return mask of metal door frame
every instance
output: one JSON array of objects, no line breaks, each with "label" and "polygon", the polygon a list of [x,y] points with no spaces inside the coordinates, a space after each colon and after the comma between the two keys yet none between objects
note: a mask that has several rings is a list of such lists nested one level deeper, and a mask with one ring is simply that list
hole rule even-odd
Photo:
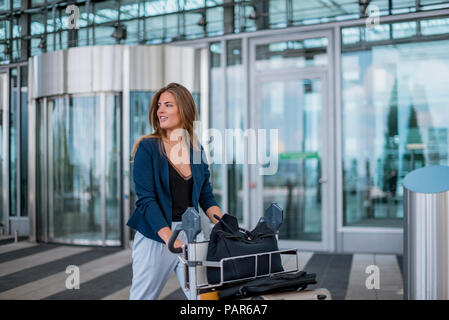
[{"label": "metal door frame", "polygon": [[[333,29],[314,32],[294,33],[288,33],[276,36],[249,39],[249,69],[250,79],[249,90],[250,102],[249,107],[250,113],[254,115],[250,121],[252,128],[260,128],[261,121],[259,112],[260,104],[259,86],[261,82],[277,79],[303,79],[320,78],[323,84],[322,95],[322,140],[324,144],[323,148],[322,177],[327,179],[322,185],[322,234],[321,241],[280,240],[280,246],[301,248],[305,250],[322,251],[334,251],[336,242],[335,215],[336,209],[332,209],[335,199],[335,149],[335,124],[333,120],[335,112],[332,101],[334,100],[334,36]],[[328,40],[327,52],[328,62],[326,66],[309,67],[294,69],[285,69],[262,71],[255,71],[255,53],[257,45],[283,41],[298,41],[325,36]],[[255,182],[255,187],[250,190],[250,201],[251,205],[250,220],[252,227],[264,213],[262,192],[263,188],[262,176],[257,173],[261,165],[257,164],[249,169],[250,181]]]}]

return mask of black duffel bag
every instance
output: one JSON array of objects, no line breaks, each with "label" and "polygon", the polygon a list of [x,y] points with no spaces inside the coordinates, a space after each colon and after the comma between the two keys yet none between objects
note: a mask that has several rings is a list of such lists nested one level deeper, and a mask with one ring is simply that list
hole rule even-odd
[{"label": "black duffel bag", "polygon": [[[211,232],[207,255],[207,261],[219,261],[225,258],[275,251],[279,251],[275,233],[264,220],[261,220],[253,230],[249,231],[239,228],[237,218],[228,214],[224,214],[222,218],[215,216],[219,221],[214,227]],[[269,265],[270,258],[268,254],[243,258],[233,259],[223,261],[223,281],[235,280],[254,277],[256,272],[256,268],[255,264],[257,258],[257,276],[267,275],[273,273],[284,271],[282,266],[280,254],[274,252],[271,256],[271,271]],[[221,279],[220,268],[216,267],[207,267],[207,276],[209,284],[214,284],[219,283]]]},{"label": "black duffel bag", "polygon": [[240,299],[272,293],[281,293],[295,291],[300,291],[306,289],[308,285],[316,284],[316,273],[307,274],[304,270],[293,274],[280,274],[254,280],[228,288],[223,289],[219,293],[219,300],[232,299]]}]

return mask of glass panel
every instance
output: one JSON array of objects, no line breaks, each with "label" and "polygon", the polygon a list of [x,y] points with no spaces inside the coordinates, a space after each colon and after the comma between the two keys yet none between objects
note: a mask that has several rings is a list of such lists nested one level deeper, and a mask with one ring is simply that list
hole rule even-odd
[{"label": "glass panel", "polygon": [[[219,130],[223,135],[224,131],[224,124],[223,120],[225,116],[223,101],[223,78],[220,59],[222,51],[222,47],[220,42],[210,44],[211,57],[210,86],[210,112],[209,127],[212,129]],[[213,150],[210,150],[211,155],[211,159],[209,159],[210,165],[210,171],[211,175],[210,179],[214,195],[221,209],[224,207],[223,200],[223,176],[222,172],[223,160],[223,152],[217,148],[213,148]],[[210,147],[214,146],[214,142],[207,146]],[[213,159],[219,163],[214,163]]]},{"label": "glass panel", "polygon": [[420,22],[421,28],[421,33],[424,35],[431,35],[449,33],[449,18],[445,18],[441,19],[437,19],[425,20]]},{"label": "glass panel", "polygon": [[269,11],[268,9],[269,15],[269,23],[271,28],[280,28],[287,27],[287,1],[283,0],[269,0]]},{"label": "glass panel", "polygon": [[117,1],[113,0],[111,1],[107,1],[99,2],[95,3],[95,6],[93,12],[95,13],[95,17],[94,20],[95,24],[99,24],[107,22],[117,21],[118,19],[118,12],[116,6],[116,2]]},{"label": "glass panel", "polygon": [[120,19],[123,20],[131,19],[136,18],[139,16],[139,4],[134,0],[121,0],[120,3]]},{"label": "glass panel", "polygon": [[181,0],[179,1],[180,5],[180,10],[191,10],[201,8],[205,7],[204,6],[204,0]]},{"label": "glass panel", "polygon": [[[154,96],[154,92],[137,92],[135,91],[130,93],[130,148],[129,152],[131,152],[133,146],[135,141],[140,137],[147,134],[151,133],[153,131],[149,124],[149,117],[148,119],[150,105],[152,97]],[[130,182],[130,197],[129,201],[130,207],[130,213],[134,212],[135,207],[135,203],[137,200],[134,183],[133,176],[133,166],[131,163],[129,172]],[[131,229],[130,235],[130,239],[134,239],[134,229]]]},{"label": "glass panel", "polygon": [[145,4],[145,15],[148,16],[160,15],[161,14],[170,13],[178,11],[178,0],[155,0],[151,1],[146,1]]},{"label": "glass panel", "polygon": [[20,202],[21,204],[21,216],[28,216],[28,123],[27,82],[27,66],[22,66],[24,67],[20,67],[21,77],[21,86],[20,90],[21,94],[20,111],[20,123],[21,121],[20,129],[21,133],[20,156],[20,178],[21,188],[20,186],[21,194]]},{"label": "glass panel", "polygon": [[114,44],[116,43],[116,41],[112,36],[113,33],[115,29],[114,27],[106,26],[95,26],[94,31],[94,37],[95,45],[99,45]]},{"label": "glass panel", "polygon": [[92,39],[93,29],[92,27],[88,28],[80,28],[78,31],[78,45],[81,46],[85,46],[90,44],[88,43],[92,43]]},{"label": "glass panel", "polygon": [[9,10],[10,8],[10,0],[4,0],[0,1],[0,11]]},{"label": "glass panel", "polygon": [[396,39],[402,38],[411,37],[416,35],[417,24],[416,20],[412,22],[395,23],[392,25],[393,29],[393,38]]},{"label": "glass panel", "polygon": [[5,86],[7,86],[6,78],[6,74],[0,74],[0,235],[3,235],[5,231],[4,218],[5,218],[3,204],[3,193],[5,190],[3,187],[3,164],[6,159],[4,159],[3,150],[3,135],[4,125],[3,121],[5,104],[6,100],[3,94]]},{"label": "glass panel", "polygon": [[206,19],[207,23],[206,27],[208,36],[215,36],[222,35],[224,32],[224,22],[223,18],[224,16],[224,12],[222,7],[217,7],[215,8],[207,9],[206,12]]},{"label": "glass panel", "polygon": [[0,40],[10,39],[10,32],[9,28],[10,22],[9,20],[2,20],[4,21],[0,21]]},{"label": "glass panel", "polygon": [[328,39],[324,37],[320,38],[308,39],[297,41],[290,41],[274,42],[267,44],[256,45],[256,60],[255,64],[256,70],[282,69],[301,68],[311,66],[324,66],[328,64],[327,51]]},{"label": "glass panel", "polygon": [[126,29],[126,39],[124,39],[123,38],[122,43],[125,43],[136,44],[138,40],[138,20],[132,20],[128,22],[122,22],[122,24]]},{"label": "glass panel", "polygon": [[13,9],[21,8],[21,2],[23,1],[19,0],[13,0]]},{"label": "glass panel", "polygon": [[10,128],[9,147],[10,157],[9,161],[10,179],[10,216],[16,216],[18,212],[17,211],[17,187],[18,152],[17,148],[18,126],[19,115],[18,96],[18,72],[16,68],[12,68],[14,69],[10,69],[10,88],[11,94],[10,99]]},{"label": "glass panel", "polygon": [[12,59],[16,61],[20,59],[21,55],[21,40],[19,39],[14,39],[16,40],[12,40]]},{"label": "glass panel", "polygon": [[252,19],[252,18],[255,14],[254,6],[243,5],[239,5],[234,8],[235,22],[235,26],[236,32],[248,32],[257,30],[256,25],[256,19]]},{"label": "glass panel", "polygon": [[406,174],[412,170],[423,166],[440,164],[448,166],[449,140],[448,86],[449,72],[449,41],[441,41],[377,46],[361,51],[344,53],[342,57],[343,157],[344,224],[348,226],[365,226],[402,227],[403,219],[403,194],[402,181]]},{"label": "glass panel", "polygon": [[21,35],[21,27],[20,22],[18,18],[12,20],[13,25],[12,30],[12,37],[15,38],[19,38]]},{"label": "glass panel", "polygon": [[66,99],[60,98],[48,101],[48,149],[49,233],[50,239],[77,240],[102,240],[101,226],[102,222],[101,193],[101,172],[102,168],[100,150],[101,134],[97,119],[101,119],[99,97],[77,97],[70,100],[69,106]]},{"label": "glass panel", "polygon": [[343,28],[342,31],[342,43],[346,45],[347,44],[352,44],[361,41],[360,28],[356,27],[354,28]]},{"label": "glass panel", "polygon": [[43,100],[38,100],[36,106],[37,106],[38,126],[37,125],[38,133],[38,161],[36,167],[39,173],[37,176],[38,180],[37,187],[37,206],[38,210],[37,214],[38,240],[46,241],[45,226],[47,219],[48,210],[47,209],[47,200],[46,167],[46,163],[44,159],[47,154],[46,142],[45,115],[44,104]]},{"label": "glass panel", "polygon": [[170,14],[172,15],[168,15],[164,16],[164,26],[165,28],[164,33],[165,41],[171,41],[175,39],[172,39],[178,36],[178,28],[179,14]]},{"label": "glass panel", "polygon": [[314,1],[292,0],[292,18],[295,24],[308,24],[329,22],[331,17],[337,17],[337,19],[332,19],[332,20],[355,19],[359,18],[359,13],[360,9],[358,3],[355,1],[350,0],[344,1],[323,1]]},{"label": "glass panel", "polygon": [[204,27],[198,24],[202,18],[202,14],[199,12],[187,12],[184,14],[185,28],[185,34],[188,39],[193,38],[204,37]]},{"label": "glass panel", "polygon": [[162,40],[164,36],[164,17],[150,17],[152,18],[147,18],[145,22],[145,32],[143,36],[145,40],[157,40],[162,41]]},{"label": "glass panel", "polygon": [[43,34],[45,31],[45,15],[43,14],[40,13],[36,14],[32,14],[31,17],[31,24],[30,29],[31,31],[31,35],[36,35]]},{"label": "glass panel", "polygon": [[106,240],[111,240],[120,241],[120,233],[121,229],[120,216],[121,209],[120,202],[121,197],[120,192],[121,171],[120,162],[120,96],[106,95],[105,100],[106,143],[106,162],[105,166],[106,186]]},{"label": "glass panel", "polygon": [[34,56],[41,54],[43,52],[42,45],[41,47],[42,40],[39,38],[32,38],[31,41],[31,55]]},{"label": "glass panel", "polygon": [[[227,41],[227,65],[226,70],[227,92],[227,98],[226,118],[227,120],[226,129],[239,129],[244,130],[243,119],[244,91],[244,69],[242,63],[242,42],[239,38],[238,40],[231,40]],[[240,222],[243,222],[243,192],[244,148],[244,142],[243,135],[238,133],[232,137],[233,141],[227,141],[228,145],[226,146],[227,158],[226,162],[228,170],[228,212],[232,214],[238,218]],[[229,153],[233,157],[228,157]]]},{"label": "glass panel", "polygon": [[320,79],[312,79],[308,80],[296,79],[264,82],[260,83],[262,128],[268,130],[277,128],[279,135],[279,154],[278,171],[273,175],[263,175],[263,208],[267,208],[272,202],[278,203],[284,210],[284,223],[280,227],[279,239],[321,241],[322,204],[321,191],[321,185],[318,181],[321,176],[322,136],[321,138],[322,83]]},{"label": "glass panel", "polygon": [[365,40],[368,41],[377,41],[386,40],[390,39],[390,25],[388,24],[381,24],[375,26],[371,28],[361,29],[367,32],[363,33],[361,35],[365,34]]},{"label": "glass panel", "polygon": [[32,0],[31,2],[32,6],[37,6],[41,5],[46,1],[44,0]]}]

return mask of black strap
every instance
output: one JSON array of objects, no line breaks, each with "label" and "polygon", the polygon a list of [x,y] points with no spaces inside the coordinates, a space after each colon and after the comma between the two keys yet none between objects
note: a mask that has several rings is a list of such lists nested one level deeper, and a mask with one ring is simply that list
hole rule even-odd
[{"label": "black strap", "polygon": [[218,215],[214,214],[214,218],[215,218],[220,221],[223,225],[224,226],[235,236],[241,238],[241,235],[240,235],[231,227],[221,218]]},{"label": "black strap", "polygon": [[[238,230],[242,232],[243,232],[246,237],[246,238],[241,234],[237,232],[230,226],[221,218],[218,215],[214,214],[213,216],[225,226],[230,232],[234,236],[237,238],[248,241],[255,240],[263,237],[263,235],[256,235],[249,231],[245,229],[239,227]],[[270,234],[266,236],[273,236]],[[249,242],[247,243],[251,243],[253,242]]]}]

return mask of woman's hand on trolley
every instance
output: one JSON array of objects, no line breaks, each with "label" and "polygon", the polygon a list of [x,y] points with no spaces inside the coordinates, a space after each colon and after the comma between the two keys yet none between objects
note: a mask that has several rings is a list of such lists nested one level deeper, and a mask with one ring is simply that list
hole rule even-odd
[{"label": "woman's hand on trolley", "polygon": [[[169,227],[165,227],[161,229],[158,232],[159,237],[164,241],[167,246],[172,234],[172,232],[170,228]],[[179,240],[177,238],[174,243],[174,248],[182,248],[182,247],[184,244],[185,243]]]}]

